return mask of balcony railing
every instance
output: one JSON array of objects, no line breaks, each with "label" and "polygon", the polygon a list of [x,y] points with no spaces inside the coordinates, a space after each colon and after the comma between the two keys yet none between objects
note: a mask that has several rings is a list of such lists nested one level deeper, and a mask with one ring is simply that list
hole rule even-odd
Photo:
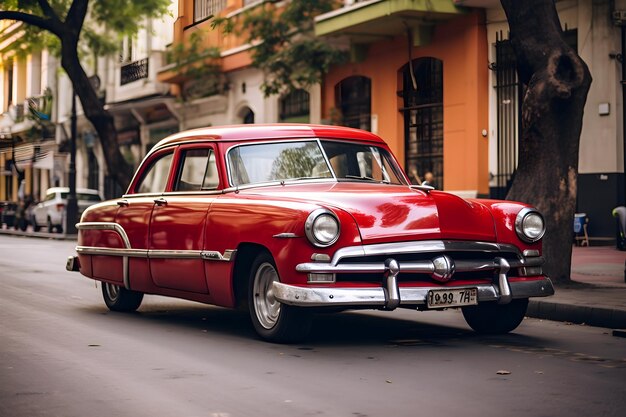
[{"label": "balcony railing", "polygon": [[124,85],[141,79],[148,78],[149,70],[149,58],[144,59],[132,62],[121,67],[121,78],[120,85]]},{"label": "balcony railing", "polygon": [[226,0],[194,0],[194,22],[198,22],[211,16],[212,15],[216,15],[226,7]]}]

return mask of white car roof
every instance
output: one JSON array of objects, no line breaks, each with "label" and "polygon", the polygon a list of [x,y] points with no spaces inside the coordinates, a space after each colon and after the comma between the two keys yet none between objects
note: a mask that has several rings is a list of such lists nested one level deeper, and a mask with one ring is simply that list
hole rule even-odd
[{"label": "white car roof", "polygon": [[[69,187],[53,187],[48,189],[47,188],[46,194],[59,193],[68,193],[69,191]],[[100,195],[98,190],[81,188],[76,188],[76,192],[86,194]]]}]

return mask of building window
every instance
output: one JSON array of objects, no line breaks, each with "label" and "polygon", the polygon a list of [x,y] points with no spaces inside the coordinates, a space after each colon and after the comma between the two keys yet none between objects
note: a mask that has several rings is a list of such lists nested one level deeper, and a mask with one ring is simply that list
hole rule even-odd
[{"label": "building window", "polygon": [[204,20],[211,17],[211,16],[216,15],[223,10],[226,6],[226,0],[194,0],[194,23]]},{"label": "building window", "polygon": [[335,96],[336,108],[340,111],[339,119],[339,123],[344,126],[352,127],[370,131],[371,129],[371,80],[363,76],[351,76],[338,83],[335,87]]},{"label": "building window", "polygon": [[285,96],[280,100],[280,122],[304,123],[309,123],[310,105],[310,96],[308,92],[302,89],[298,89],[291,92]]},{"label": "building window", "polygon": [[7,73],[7,103],[5,108],[13,104],[13,84],[14,76],[12,64],[13,63],[9,62],[10,67],[8,68]]},{"label": "building window", "polygon": [[[505,199],[511,187],[513,178],[518,164],[518,147],[521,128],[521,108],[524,89],[517,77],[516,64],[516,58],[510,40],[504,38],[504,34],[500,32],[496,34],[495,53],[496,59],[494,64],[490,65],[490,69],[494,72],[497,118],[497,171],[494,175],[493,182],[490,191],[490,198]],[[577,51],[577,29],[564,31],[563,36],[568,45]]]},{"label": "building window", "polygon": [[416,174],[422,181],[428,172],[432,172],[433,178],[430,185],[443,189],[443,62],[435,58],[426,57],[413,60],[410,68],[408,63],[402,69],[403,89],[401,93],[403,100],[403,108],[405,139],[405,168],[412,180],[416,183]]}]

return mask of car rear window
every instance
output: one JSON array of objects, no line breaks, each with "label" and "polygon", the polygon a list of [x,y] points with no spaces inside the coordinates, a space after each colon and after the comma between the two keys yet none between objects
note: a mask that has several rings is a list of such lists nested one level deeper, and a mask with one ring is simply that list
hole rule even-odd
[{"label": "car rear window", "polygon": [[[84,193],[77,193],[76,196],[77,196],[77,200],[84,201],[92,201],[97,202],[101,201],[101,199],[99,195],[90,194]],[[67,199],[69,193],[65,192],[60,194],[62,199]]]}]

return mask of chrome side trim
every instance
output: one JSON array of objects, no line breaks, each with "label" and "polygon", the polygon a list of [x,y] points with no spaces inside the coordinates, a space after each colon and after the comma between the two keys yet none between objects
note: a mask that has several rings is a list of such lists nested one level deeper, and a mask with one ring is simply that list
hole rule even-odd
[{"label": "chrome side trim", "polygon": [[127,257],[147,258],[154,259],[199,259],[210,260],[229,261],[233,260],[237,250],[226,250],[223,255],[218,252],[214,251],[180,250],[158,250],[136,249],[110,248],[103,247],[77,246],[75,250],[79,253],[87,255],[101,255]]},{"label": "chrome side trim", "polygon": [[[84,222],[76,224],[77,231],[86,230],[111,230],[116,232],[120,237],[126,249],[117,249],[117,251],[122,251],[126,252],[131,250],[131,245],[127,234],[122,226],[113,222]],[[122,257],[123,281],[124,287],[130,291],[129,263],[128,258],[131,255],[121,255]],[[109,254],[104,252],[96,253],[88,253],[89,250],[93,250],[97,251],[106,249],[110,250],[114,250],[114,248],[101,248],[95,247],[77,246],[76,248],[77,254],[82,252],[78,249],[82,249],[84,254],[107,255]]]},{"label": "chrome side trim", "polygon": [[147,253],[148,258],[153,259],[164,259],[168,258],[181,259],[202,259],[202,251],[196,250],[148,250]]},{"label": "chrome side trim", "polygon": [[[289,285],[274,281],[273,286],[274,297],[282,303],[302,307],[345,306],[378,308],[387,306],[387,302],[384,287],[360,288],[335,288],[301,287]],[[541,280],[511,282],[510,286],[512,298],[546,297],[555,293],[550,279],[546,278]],[[428,290],[441,289],[441,285],[431,287],[398,287],[400,301],[399,305],[426,305]],[[500,298],[498,288],[492,284],[482,284],[478,285],[446,287],[452,289],[478,288],[478,302],[496,301]]]},{"label": "chrome side trim", "polygon": [[196,259],[226,261],[230,261],[234,260],[237,250],[225,250],[223,256],[220,252],[214,251],[182,250],[159,250],[137,249],[132,248],[127,234],[122,226],[116,223],[110,222],[84,222],[76,224],[77,230],[110,230],[116,232],[120,237],[125,247],[123,248],[116,248],[85,246],[76,246],[76,251],[78,254],[102,256],[117,256],[122,257],[123,267],[123,277],[124,287],[130,290],[129,263],[129,257],[141,258],[162,259]]},{"label": "chrome side trim", "polygon": [[238,250],[225,250],[223,255],[217,251],[202,251],[201,254],[202,259],[206,260],[229,261],[234,261],[237,251]]},{"label": "chrome side trim", "polygon": [[132,248],[127,234],[122,226],[116,223],[112,222],[84,222],[76,224],[76,228],[79,230],[113,230],[119,235],[123,242],[126,248]]},{"label": "chrome side trim", "polygon": [[142,249],[134,249],[112,248],[101,247],[83,246],[77,246],[76,249],[77,253],[87,255],[99,255],[112,256],[129,257],[148,258],[148,250]]}]

